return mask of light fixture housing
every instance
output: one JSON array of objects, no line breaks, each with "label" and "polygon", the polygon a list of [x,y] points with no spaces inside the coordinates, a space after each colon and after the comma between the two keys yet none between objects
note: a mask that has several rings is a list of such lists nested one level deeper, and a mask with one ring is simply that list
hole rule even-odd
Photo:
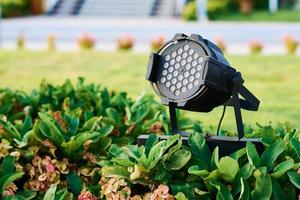
[{"label": "light fixture housing", "polygon": [[[233,106],[235,113],[238,136],[238,138],[214,137],[207,138],[207,142],[212,141],[211,147],[213,147],[220,143],[237,143],[236,147],[227,152],[233,151],[244,145],[247,139],[243,139],[244,133],[242,117],[240,108],[248,110],[257,111],[260,103],[258,99],[243,85],[244,81],[240,73],[231,66],[224,56],[222,52],[215,44],[199,35],[195,34],[188,36],[182,33],[178,33],[155,53],[151,53],[147,71],[146,78],[151,84],[154,90],[160,97],[163,104],[169,106],[171,125],[173,133],[179,133],[185,135],[189,135],[181,131],[177,128],[176,108],[189,111],[202,112],[209,112],[220,105]],[[255,139],[250,140],[256,144],[261,145],[260,141]],[[239,99],[240,94],[244,99]],[[145,137],[141,135],[140,139]]]}]

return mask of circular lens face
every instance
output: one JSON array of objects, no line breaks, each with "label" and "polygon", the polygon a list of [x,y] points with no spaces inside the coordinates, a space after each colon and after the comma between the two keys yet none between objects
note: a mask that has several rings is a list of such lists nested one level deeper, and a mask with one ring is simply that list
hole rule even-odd
[{"label": "circular lens face", "polygon": [[185,44],[187,45],[184,45],[184,49],[185,51],[189,50],[189,45]]},{"label": "circular lens face", "polygon": [[179,75],[178,76],[178,80],[181,81],[183,80],[183,75],[181,74]]},{"label": "circular lens face", "polygon": [[174,77],[171,81],[172,84],[176,84],[177,82],[177,81]]},{"label": "circular lens face", "polygon": [[190,74],[189,73],[187,70],[185,73],[184,71],[184,77],[187,78],[188,78]]},{"label": "circular lens face", "polygon": [[195,68],[192,68],[190,71],[190,72],[192,75],[195,74],[196,71]]},{"label": "circular lens face", "polygon": [[176,85],[177,89],[180,89],[182,85],[182,83],[178,82]]},{"label": "circular lens face", "polygon": [[172,75],[170,74],[168,74],[167,77],[168,80],[171,80],[172,79]]},{"label": "circular lens face", "polygon": [[171,59],[170,61],[170,65],[174,65],[175,63],[175,59]]},{"label": "circular lens face", "polygon": [[175,77],[178,75],[178,71],[174,71],[173,74],[174,78]]},{"label": "circular lens face", "polygon": [[172,52],[171,55],[171,57],[175,58],[176,56],[176,52]]},{"label": "circular lens face", "polygon": [[170,88],[171,91],[174,92],[176,88],[174,88],[176,87],[172,85]]},{"label": "circular lens face", "polygon": [[191,55],[195,52],[194,51],[193,49],[189,49],[188,51],[189,55]]},{"label": "circular lens face", "polygon": [[172,99],[176,102],[180,101],[181,99],[185,99],[185,100],[189,98],[202,88],[203,83],[202,78],[202,64],[204,61],[204,57],[207,55],[206,52],[202,46],[196,42],[192,40],[187,39],[185,40],[179,40],[173,43],[171,43],[159,52],[162,59],[158,59],[157,70],[157,76],[156,74],[157,86],[160,93],[167,98]]},{"label": "circular lens face", "polygon": [[184,59],[185,60],[181,60],[181,64],[183,67],[186,63],[186,60]]},{"label": "circular lens face", "polygon": [[167,70],[163,70],[162,73],[163,76],[167,75]]},{"label": "circular lens face", "polygon": [[183,53],[183,49],[181,48],[180,47],[177,51],[178,54],[182,54]]},{"label": "circular lens face", "polygon": [[194,86],[198,86],[200,84],[199,80],[195,80],[194,82]]},{"label": "circular lens face", "polygon": [[193,55],[193,59],[197,59],[199,55],[197,54],[199,53],[194,53]]},{"label": "circular lens face", "polygon": [[197,64],[197,61],[193,60],[195,61],[192,61],[192,65],[194,68]]},{"label": "circular lens face", "polygon": [[199,57],[198,59],[198,63],[200,63],[200,64],[204,61],[203,57]]},{"label": "circular lens face", "polygon": [[183,85],[187,85],[188,84],[188,80],[186,79],[185,79],[182,81]]},{"label": "circular lens face", "polygon": [[169,61],[171,57],[169,56],[171,55],[166,55],[165,57],[165,61]]},{"label": "circular lens face", "polygon": [[194,81],[194,77],[192,76],[190,76],[189,79],[190,82]]},{"label": "circular lens face", "polygon": [[190,70],[191,69],[191,65],[189,64],[188,63],[185,67],[186,70]]}]

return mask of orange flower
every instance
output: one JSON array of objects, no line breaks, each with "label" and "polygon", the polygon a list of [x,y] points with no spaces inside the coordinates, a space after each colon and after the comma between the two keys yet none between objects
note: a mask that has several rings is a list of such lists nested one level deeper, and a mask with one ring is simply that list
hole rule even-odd
[{"label": "orange flower", "polygon": [[78,200],[96,200],[97,199],[91,192],[87,191],[82,191],[78,197]]}]

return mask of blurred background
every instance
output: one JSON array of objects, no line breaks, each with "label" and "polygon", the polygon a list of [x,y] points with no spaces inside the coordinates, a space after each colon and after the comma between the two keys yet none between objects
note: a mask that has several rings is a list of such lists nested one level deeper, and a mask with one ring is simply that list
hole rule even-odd
[{"label": "blurred background", "polygon": [[[300,0],[1,0],[0,9],[0,87],[7,87],[29,91],[39,87],[40,82],[44,79],[59,84],[68,78],[74,80],[80,76],[85,77],[88,82],[100,83],[111,89],[128,92],[130,96],[137,97],[141,92],[154,93],[144,79],[149,52],[157,50],[166,40],[171,39],[175,33],[182,32],[187,34],[196,33],[215,42],[224,52],[230,63],[243,73],[247,85],[262,101],[260,111],[255,113],[245,112],[245,122],[253,125],[257,122],[264,124],[271,122],[288,121],[300,129],[300,108],[300,51],[298,47],[300,36]],[[221,109],[217,109],[209,114],[193,114],[189,115],[200,120],[205,124],[216,126],[221,113]],[[228,111],[223,124],[224,129],[234,129],[235,124],[232,113]]]}]

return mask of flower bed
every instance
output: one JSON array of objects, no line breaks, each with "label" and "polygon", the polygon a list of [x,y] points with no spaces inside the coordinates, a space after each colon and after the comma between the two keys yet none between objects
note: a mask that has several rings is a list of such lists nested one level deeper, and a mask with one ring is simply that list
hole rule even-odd
[{"label": "flower bed", "polygon": [[[146,199],[239,199],[295,199],[300,183],[300,176],[297,172],[300,165],[300,144],[297,132],[286,124],[259,126],[254,129],[246,125],[246,132],[248,137],[261,137],[266,148],[262,155],[258,154],[254,146],[249,142],[245,148],[225,157],[219,157],[220,149],[216,148],[211,153],[205,143],[202,123],[190,120],[180,115],[179,122],[181,128],[192,133],[189,138],[187,145],[183,145],[180,135],[171,136],[168,140],[160,141],[158,135],[165,134],[170,134],[169,119],[164,107],[149,95],[142,95],[135,100],[129,98],[125,92],[119,92],[109,91],[102,86],[91,84],[85,84],[83,79],[79,79],[75,85],[67,80],[63,85],[55,86],[43,81],[39,90],[28,93],[6,89],[0,90],[0,140],[0,160],[1,164],[0,179],[0,191],[3,199],[85,199]],[[136,146],[136,140],[139,135],[145,133],[152,133],[144,146]]]}]

